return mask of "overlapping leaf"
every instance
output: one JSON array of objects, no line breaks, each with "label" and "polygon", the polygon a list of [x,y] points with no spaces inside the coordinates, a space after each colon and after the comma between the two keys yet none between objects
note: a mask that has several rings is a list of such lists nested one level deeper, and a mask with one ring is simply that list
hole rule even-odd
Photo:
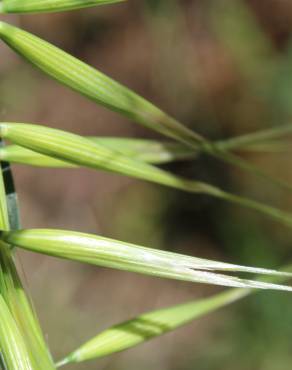
[{"label": "overlapping leaf", "polygon": [[[0,244],[0,294],[4,301],[2,304],[4,316],[7,306],[15,323],[10,325],[11,333],[6,333],[7,336],[14,336],[13,331],[13,327],[17,326],[16,336],[19,337],[19,350],[25,358],[22,363],[26,364],[29,360],[29,367],[34,370],[38,370],[40,367],[45,370],[54,370],[54,366],[45,342],[36,316],[27,297],[17,272],[13,259],[12,253],[2,241]],[[8,213],[5,190],[2,171],[0,173],[0,202],[1,206],[0,221],[0,230],[9,230],[9,222]],[[18,358],[18,354],[14,352],[16,346],[6,347],[4,345],[1,349],[3,357]],[[9,350],[11,353],[4,353],[5,350]],[[8,322],[11,319],[7,318]],[[5,339],[2,338],[5,344]]]},{"label": "overlapping leaf", "polygon": [[268,175],[256,167],[237,156],[227,151],[222,147],[212,143],[202,136],[188,128],[139,95],[74,57],[45,41],[25,31],[0,21],[0,38],[4,40],[7,44],[33,64],[55,79],[100,104],[112,110],[122,114],[134,121],[174,139],[196,150],[198,145],[201,149],[207,153],[253,174],[264,178],[286,189],[292,190],[291,185],[283,182]]},{"label": "overlapping leaf", "polygon": [[[130,138],[100,137],[87,137],[87,139],[119,152],[124,155],[140,161],[147,162],[154,164],[162,164],[175,161],[184,160],[190,160],[196,158],[200,149],[195,150],[178,143],[144,139]],[[288,140],[283,146],[283,140],[280,142],[276,140],[292,132],[292,124],[269,129],[251,133],[225,140],[219,141],[215,144],[225,149],[265,152],[280,152],[287,151],[290,146]],[[30,165],[40,167],[52,167],[57,168],[72,167],[76,167],[76,165],[50,157],[17,145],[11,145],[0,148],[0,159],[4,161],[20,164]]]},{"label": "overlapping leaf", "polygon": [[[276,271],[232,265],[149,249],[91,235],[52,230],[3,231],[2,238],[6,242],[37,252],[113,268],[182,280],[230,286],[270,289],[292,290],[290,287],[263,282],[251,281],[217,273],[213,271],[239,271],[286,276]],[[161,147],[153,153],[149,146],[142,152],[126,152],[131,145],[127,144],[125,153],[122,148],[116,149],[98,139],[95,145],[86,139],[66,133],[42,130],[26,126],[29,130],[27,137],[23,131],[23,127],[5,125],[1,126],[2,135],[27,148],[13,147],[2,151],[2,155],[19,162],[45,166],[73,166],[80,165],[108,170],[192,192],[202,192],[258,210],[291,226],[291,216],[274,208],[230,194],[210,185],[180,178],[141,162],[161,163],[178,158],[182,152],[175,152],[174,146],[169,150]],[[262,176],[267,176],[244,161],[226,151],[242,145],[246,146],[247,141],[230,141],[229,146],[223,143],[213,144],[201,136],[191,131],[144,99],[101,73],[36,37],[9,25],[0,22],[0,37],[14,49],[51,76],[99,103],[165,135],[172,137],[192,148],[200,148],[213,155],[235,165]],[[53,370],[53,366],[37,322],[22,288],[10,254],[5,245],[1,245],[2,249],[1,262],[1,280],[0,311],[2,319],[0,325],[0,349],[8,369],[41,369]],[[164,333],[192,319],[244,296],[251,291],[242,289],[223,293],[204,301],[190,303],[146,314],[131,321],[115,326],[83,346],[68,357],[62,363],[77,362],[111,353],[130,347],[147,339]],[[66,10],[117,2],[113,0],[3,0],[0,4],[0,12],[36,12]],[[0,215],[3,221],[1,228],[5,230],[6,203],[1,201]],[[188,156],[191,150],[186,150],[182,156]],[[278,181],[280,185],[288,186]]]},{"label": "overlapping leaf", "polygon": [[5,368],[8,370],[33,370],[37,368],[31,367],[31,362],[28,354],[27,349],[20,332],[2,295],[0,295],[0,318],[1,316],[0,325],[0,349]]},{"label": "overlapping leaf", "polygon": [[67,259],[74,260],[95,265],[123,270],[172,279],[234,287],[249,288],[271,289],[292,291],[292,287],[244,279],[217,273],[213,271],[236,271],[261,274],[268,274],[284,276],[292,274],[259,268],[248,267],[219,262],[158,250],[143,247],[94,235],[81,233],[70,231],[43,229],[27,229],[29,230],[9,231],[3,232],[1,236],[2,240],[9,244],[32,251]]},{"label": "overlapping leaf", "polygon": [[[20,333],[26,346],[27,353],[30,359],[30,365],[32,369],[37,370],[41,368],[45,370],[55,370],[52,359],[41,331],[38,320],[32,307],[30,301],[25,292],[15,267],[11,253],[4,244],[2,241],[0,245],[2,251],[1,254],[1,272],[0,276],[1,282],[1,293],[14,319]],[[14,350],[12,346],[10,350]]]},{"label": "overlapping leaf", "polygon": [[49,156],[78,165],[109,171],[149,181],[193,193],[203,193],[256,210],[291,227],[292,223],[292,219],[291,215],[280,210],[255,201],[225,192],[219,188],[203,182],[190,180],[176,176],[163,170],[149,164],[124,156],[120,152],[112,150],[108,147],[74,134],[59,130],[37,125],[17,123],[0,123],[0,136],[9,140],[14,143],[45,155]]},{"label": "overlapping leaf", "polygon": [[[120,138],[94,137],[88,137],[88,139],[100,145],[107,147],[135,160],[157,164],[162,164],[174,161],[192,159],[197,155],[194,151],[181,145],[181,144],[151,140]],[[76,165],[50,157],[17,145],[11,145],[0,148],[0,159],[14,163],[30,165],[41,167],[75,167]]]}]

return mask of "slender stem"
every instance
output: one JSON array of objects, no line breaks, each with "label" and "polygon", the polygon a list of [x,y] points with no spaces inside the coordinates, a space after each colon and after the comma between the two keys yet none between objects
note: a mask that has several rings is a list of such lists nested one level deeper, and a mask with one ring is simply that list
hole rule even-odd
[{"label": "slender stem", "polygon": [[264,142],[281,137],[286,134],[292,134],[292,124],[282,126],[278,127],[247,134],[234,137],[226,140],[216,141],[216,147],[226,150],[230,150],[239,149],[243,147],[245,148],[251,145],[260,143]]},{"label": "slender stem", "polygon": [[263,132],[244,135],[237,138],[225,140],[217,142],[212,142],[201,137],[198,141],[196,137],[190,136],[187,141],[181,141],[189,147],[196,150],[201,149],[202,152],[210,155],[215,158],[219,159],[226,163],[228,163],[264,179],[268,180],[272,183],[286,190],[292,191],[292,186],[286,182],[275,178],[259,168],[231,152],[229,151],[231,150],[257,142],[277,136],[284,132],[288,133],[292,131],[292,125],[287,125],[285,130],[282,133],[280,129],[272,129],[263,131]]}]

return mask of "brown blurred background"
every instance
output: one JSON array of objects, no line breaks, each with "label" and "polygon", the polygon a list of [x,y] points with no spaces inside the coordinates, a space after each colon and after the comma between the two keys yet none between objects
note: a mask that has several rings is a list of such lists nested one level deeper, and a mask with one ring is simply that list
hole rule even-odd
[{"label": "brown blurred background", "polygon": [[[121,4],[59,14],[12,16],[2,18],[55,44],[138,92],[195,130],[215,140],[289,123],[292,110],[292,2],[287,0],[219,1],[131,0]],[[255,213],[200,195],[191,195],[115,175],[87,170],[58,170],[13,166],[20,204],[23,227],[62,228],[94,233],[148,246],[241,264],[276,268],[292,259],[291,246],[291,231]],[[20,253],[21,264],[47,339],[55,358],[60,358],[100,331],[113,324],[148,310],[211,295],[220,289],[202,285],[170,281],[72,263],[30,253]],[[291,337],[292,333],[291,296],[283,293],[264,292],[217,312],[184,328],[129,351],[82,365],[71,365],[67,369],[158,370],[287,370],[291,368],[292,354]],[[159,136],[91,102],[46,77],[22,60],[4,45],[0,44],[0,120],[39,123],[86,135],[158,138]],[[234,168],[202,156],[194,162],[181,162],[164,168],[194,179],[202,179],[236,193],[252,197],[287,210],[292,210],[292,194]],[[276,153],[250,153],[243,156],[275,177],[292,183],[291,152],[286,149]]]}]

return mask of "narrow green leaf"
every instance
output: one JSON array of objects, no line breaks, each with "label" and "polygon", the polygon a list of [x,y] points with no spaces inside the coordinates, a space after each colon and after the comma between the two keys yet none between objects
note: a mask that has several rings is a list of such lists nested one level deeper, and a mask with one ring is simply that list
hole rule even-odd
[{"label": "narrow green leaf", "polygon": [[133,319],[114,326],[102,332],[98,335],[84,344],[57,364],[58,367],[71,363],[77,363],[102,357],[131,348],[151,339],[164,334],[186,324],[219,308],[234,302],[242,298],[250,293],[250,289],[232,289],[205,299],[197,300],[167,308],[146,313]]},{"label": "narrow green leaf", "polygon": [[110,109],[123,114],[133,120],[173,138],[181,137],[183,141],[189,141],[189,137],[192,137],[194,142],[203,141],[201,137],[174,120],[152,104],[132,91],[121,85],[100,72],[45,41],[27,32],[0,21],[0,37],[16,51],[53,78]]},{"label": "narrow green leaf", "polygon": [[0,3],[0,12],[5,13],[30,13],[53,12],[57,12],[70,10],[96,6],[100,5],[111,4],[121,2],[126,0],[2,0]]},{"label": "narrow green leaf", "polygon": [[9,244],[28,250],[61,258],[79,261],[100,266],[172,279],[211,284],[234,287],[247,288],[272,289],[292,291],[292,287],[244,279],[226,275],[214,273],[213,271],[234,271],[277,275],[282,276],[287,275],[292,276],[291,273],[282,272],[271,270],[236,265],[214,261],[158,250],[143,247],[106,238],[94,235],[81,233],[70,231],[43,229],[28,229],[30,230],[8,231],[4,231],[1,236],[2,240]]},{"label": "narrow green leaf", "polygon": [[[181,145],[181,144],[151,140],[123,138],[93,137],[88,137],[87,139],[121,153],[126,156],[140,161],[158,164],[162,164],[175,161],[193,159],[197,154],[192,150]],[[47,156],[41,154],[17,145],[11,145],[0,148],[0,160],[7,161],[14,163],[30,165],[42,167],[76,167],[76,165]]]},{"label": "narrow green leaf", "polygon": [[[154,164],[162,164],[175,161],[193,159],[197,157],[200,151],[199,147],[195,150],[178,143],[146,139],[105,137],[87,137],[87,139],[110,148],[136,160],[147,162]],[[275,140],[292,133],[292,125],[286,125],[278,127],[259,131],[216,142],[216,145],[229,150],[238,150],[262,152],[271,152],[276,153],[290,150],[291,145],[288,141],[282,142]],[[40,167],[51,167],[55,168],[76,167],[76,165],[44,155],[16,145],[0,147],[0,159],[4,161],[20,164],[30,165]]]},{"label": "narrow green leaf", "polygon": [[292,134],[292,124],[287,124],[289,125],[284,125],[254,132],[239,136],[231,138],[226,140],[218,141],[216,144],[217,147],[221,147],[226,150],[241,149],[246,149],[253,148],[255,145],[269,143],[273,140],[285,137],[290,134]]},{"label": "narrow green leaf", "polygon": [[30,300],[25,292],[15,266],[11,252],[2,241],[0,246],[2,250],[1,261],[0,267],[2,272],[1,275],[1,292],[16,322],[24,340],[31,360],[31,365],[34,370],[44,369],[45,370],[54,370],[55,368],[49,350],[45,341],[36,315]]},{"label": "narrow green leaf", "polygon": [[5,301],[0,294],[0,318],[1,316],[0,325],[0,350],[2,355],[3,361],[7,370],[32,370],[34,369],[31,365],[30,361],[24,341]]},{"label": "narrow green leaf", "polygon": [[218,147],[199,134],[189,129],[176,120],[165,113],[154,105],[137,94],[108,77],[102,73],[84,63],[47,42],[27,32],[0,21],[0,38],[4,41],[17,52],[43,71],[58,81],[84,95],[98,103],[131,119],[134,121],[183,143],[187,146],[196,150],[198,145],[205,152],[219,159],[236,166],[255,175],[269,180],[275,184],[291,191],[292,186],[282,181],[273,178],[256,167],[235,155],[226,151],[223,147]]},{"label": "narrow green leaf", "polygon": [[21,164],[39,167],[64,168],[74,168],[78,166],[73,164],[72,163],[56,159],[33,151],[20,146],[14,145],[9,145],[4,148],[0,148],[0,160],[7,161],[11,163],[17,164]]},{"label": "narrow green leaf", "polygon": [[155,164],[162,164],[174,161],[193,159],[198,155],[198,151],[185,146],[179,143],[174,142],[144,139],[132,138],[101,137],[86,137],[96,143],[110,148],[111,150],[118,151],[124,155],[135,159],[139,161],[147,162]]},{"label": "narrow green leaf", "polygon": [[[184,325],[193,320],[197,319],[247,296],[257,291],[246,288],[244,289],[231,289],[204,299],[195,300],[182,304],[146,313],[131,320],[126,321],[112,327],[102,332],[71,353],[57,364],[58,367],[71,363],[77,363],[102,357],[131,348],[146,341],[176,329]],[[288,270],[291,270],[291,266],[288,266]],[[281,278],[282,281],[287,278]]]},{"label": "narrow green leaf", "polygon": [[0,123],[0,136],[9,140],[16,144],[45,155],[77,165],[85,166],[91,168],[109,171],[145,180],[192,193],[203,193],[249,208],[256,210],[290,227],[292,226],[292,216],[288,213],[255,201],[225,192],[219,188],[203,182],[190,180],[176,176],[163,170],[149,164],[124,156],[120,152],[112,150],[110,148],[77,135],[59,130],[37,125],[17,123]]},{"label": "narrow green leaf", "polygon": [[[179,188],[183,188],[184,184],[174,176],[160,169],[145,163],[127,157],[118,152],[113,150],[106,146],[83,137],[67,132],[38,125],[15,123],[0,123],[0,136],[13,142],[14,143],[43,154],[73,163],[79,165],[97,169],[101,169],[118,173]],[[198,183],[198,191],[200,187],[200,183]]]},{"label": "narrow green leaf", "polygon": [[114,326],[102,332],[98,335],[84,344],[57,364],[58,367],[71,363],[78,363],[102,357],[131,348],[163,334],[176,329],[219,308],[234,302],[244,297],[250,293],[250,289],[232,289],[205,299],[197,300],[167,308],[146,313],[133,319]]},{"label": "narrow green leaf", "polygon": [[[30,359],[30,365],[32,369],[37,370],[41,369],[46,370],[51,370],[55,369],[53,362],[46,344],[42,335],[42,332],[37,317],[25,292],[15,266],[11,250],[2,241],[0,244],[0,293],[9,309],[22,338],[22,340],[26,347],[27,355]],[[9,219],[2,172],[0,170],[0,202],[1,206],[0,219],[0,230],[9,230]],[[24,348],[20,342],[21,350],[23,352]],[[3,353],[3,357],[7,356]],[[14,349],[11,346],[11,351]]]}]

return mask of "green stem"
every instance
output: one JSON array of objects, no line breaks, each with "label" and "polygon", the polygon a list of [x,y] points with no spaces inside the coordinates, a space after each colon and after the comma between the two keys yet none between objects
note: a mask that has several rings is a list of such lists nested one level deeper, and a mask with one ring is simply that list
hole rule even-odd
[{"label": "green stem", "polygon": [[229,150],[239,149],[248,147],[251,145],[258,144],[264,142],[270,141],[272,139],[277,139],[285,135],[292,133],[292,124],[287,124],[289,125],[285,125],[278,127],[272,128],[242,135],[228,139],[219,141],[216,142],[216,147],[220,149]]},{"label": "green stem", "polygon": [[[1,243],[0,246],[0,292],[4,299],[10,311],[21,334],[25,341],[31,362],[32,369],[39,370],[39,369],[50,370],[55,369],[52,360],[45,342],[36,316],[30,301],[25,292],[15,266],[12,252],[5,244]],[[0,223],[1,230],[9,230],[9,224],[6,199],[2,171],[0,174],[0,198],[1,202]]]}]

